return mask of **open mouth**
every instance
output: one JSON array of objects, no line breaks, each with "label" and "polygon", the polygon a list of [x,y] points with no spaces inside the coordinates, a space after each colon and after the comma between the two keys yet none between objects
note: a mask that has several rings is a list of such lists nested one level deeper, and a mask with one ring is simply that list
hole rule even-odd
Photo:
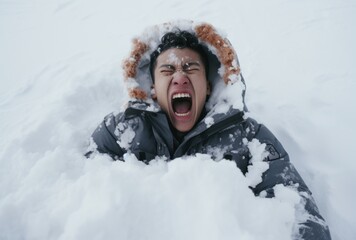
[{"label": "open mouth", "polygon": [[174,94],[172,98],[172,108],[174,112],[177,116],[182,117],[187,116],[190,112],[192,105],[192,99],[190,94],[186,93],[176,93],[178,94]]}]

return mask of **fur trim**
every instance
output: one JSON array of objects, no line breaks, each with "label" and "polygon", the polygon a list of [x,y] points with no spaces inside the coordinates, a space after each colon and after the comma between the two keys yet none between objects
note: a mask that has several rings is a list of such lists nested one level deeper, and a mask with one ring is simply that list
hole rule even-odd
[{"label": "fur trim", "polygon": [[143,90],[137,87],[138,88],[135,88],[129,89],[129,96],[132,98],[140,99],[142,100],[146,100],[147,98],[147,93]]},{"label": "fur trim", "polygon": [[[143,54],[148,50],[148,46],[144,43],[137,39],[133,39],[132,43],[133,43],[132,51],[131,52],[129,58],[125,59],[123,63],[124,77],[125,81],[126,81],[131,78],[135,78],[135,77],[137,73],[137,67],[141,59]],[[134,87],[136,88],[129,88],[129,96],[133,98],[142,99],[144,99],[143,100],[147,98],[147,93],[138,87]]]},{"label": "fur trim", "polygon": [[225,66],[225,70],[223,78],[226,85],[230,81],[229,76],[234,74],[238,75],[240,72],[240,67],[236,63],[234,67],[234,61],[236,55],[232,47],[229,42],[227,42],[218,34],[216,32],[212,25],[208,24],[201,24],[195,28],[197,37],[202,41],[207,43],[212,46],[216,49],[218,54],[218,58],[222,65]]}]

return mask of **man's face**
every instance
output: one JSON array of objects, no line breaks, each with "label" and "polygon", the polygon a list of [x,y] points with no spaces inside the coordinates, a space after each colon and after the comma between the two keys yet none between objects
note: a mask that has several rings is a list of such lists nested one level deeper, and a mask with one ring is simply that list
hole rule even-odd
[{"label": "man's face", "polygon": [[154,87],[156,93],[153,97],[158,103],[162,109],[167,115],[172,124],[178,131],[183,132],[190,131],[198,120],[204,107],[207,95],[210,94],[210,87],[206,78],[205,68],[202,59],[198,53],[188,48],[181,49],[175,48],[171,48],[160,54],[157,59],[154,71],[155,82]]}]

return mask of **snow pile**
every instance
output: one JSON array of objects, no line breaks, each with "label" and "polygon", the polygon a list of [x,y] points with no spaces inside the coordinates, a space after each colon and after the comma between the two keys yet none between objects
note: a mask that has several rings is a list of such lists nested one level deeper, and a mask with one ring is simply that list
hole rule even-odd
[{"label": "snow pile", "polygon": [[1,200],[1,239],[20,239],[24,236],[28,239],[187,239],[235,239],[237,235],[242,239],[289,239],[295,228],[296,207],[301,204],[299,195],[293,190],[280,186],[276,186],[276,197],[272,199],[256,197],[248,187],[249,182],[236,167],[234,162],[223,160],[215,162],[207,155],[177,159],[168,163],[163,159],[154,160],[148,166],[138,160],[132,155],[125,155],[125,162],[118,161],[113,162],[106,156],[98,155],[94,158],[87,160],[76,153],[58,147],[56,150],[48,152],[37,160],[30,172],[24,175],[20,185]]},{"label": "snow pile", "polygon": [[[126,89],[122,81],[121,61],[128,53],[132,38],[148,26],[176,18],[193,19],[210,22],[226,32],[239,57],[243,74],[247,84],[246,101],[252,117],[264,122],[279,139],[288,151],[292,161],[312,191],[321,212],[329,225],[334,240],[352,240],[356,234],[356,219],[354,209],[356,183],[354,153],[356,112],[354,91],[356,93],[355,51],[356,33],[351,23],[355,22],[355,5],[352,0],[336,1],[284,1],[278,0],[250,2],[244,1],[151,1],[142,3],[107,0],[100,4],[95,1],[44,1],[0,1],[0,191],[0,239],[237,239],[288,239],[295,231],[295,224],[308,216],[296,214],[296,210],[303,205],[293,189],[275,186],[276,198],[268,199],[253,196],[249,186],[256,184],[265,167],[257,158],[252,170],[257,174],[243,176],[233,163],[223,159],[217,162],[213,161],[206,155],[177,159],[168,163],[160,158],[146,166],[127,154],[125,162],[113,162],[106,156],[98,155],[89,160],[83,156],[89,144],[89,136],[107,113],[120,110],[127,100]],[[250,142],[251,152],[253,147],[257,155],[264,156],[257,143]],[[130,145],[129,135],[121,144]],[[236,102],[240,102],[240,94],[236,94]],[[227,98],[235,98],[232,91]],[[216,111],[224,112],[221,105]]]}]

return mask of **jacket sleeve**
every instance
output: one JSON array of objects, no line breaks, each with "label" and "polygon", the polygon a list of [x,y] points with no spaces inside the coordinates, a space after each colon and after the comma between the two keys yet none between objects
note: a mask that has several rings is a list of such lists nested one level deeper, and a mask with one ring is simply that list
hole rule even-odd
[{"label": "jacket sleeve", "polygon": [[[108,114],[110,115],[106,116],[93,133],[91,137],[93,142],[94,147],[93,147],[85,154],[88,158],[91,155],[96,152],[107,154],[111,156],[115,161],[122,157],[125,152],[119,145],[117,142],[119,138],[115,135],[116,127],[116,117],[112,114]],[[120,118],[120,116],[117,117]]]},{"label": "jacket sleeve", "polygon": [[289,160],[289,156],[281,144],[271,132],[263,125],[258,125],[254,137],[262,143],[266,143],[266,149],[269,153],[267,160],[269,164],[269,169],[262,175],[262,182],[253,189],[255,194],[258,195],[264,190],[268,197],[274,197],[274,187],[278,184],[282,184],[285,186],[291,186],[296,187],[299,194],[305,202],[305,210],[311,215],[305,223],[300,223],[299,232],[302,239],[309,240],[317,239],[322,240],[327,240],[331,239],[328,227],[324,220],[320,214],[315,202],[310,191],[297,171]]}]

